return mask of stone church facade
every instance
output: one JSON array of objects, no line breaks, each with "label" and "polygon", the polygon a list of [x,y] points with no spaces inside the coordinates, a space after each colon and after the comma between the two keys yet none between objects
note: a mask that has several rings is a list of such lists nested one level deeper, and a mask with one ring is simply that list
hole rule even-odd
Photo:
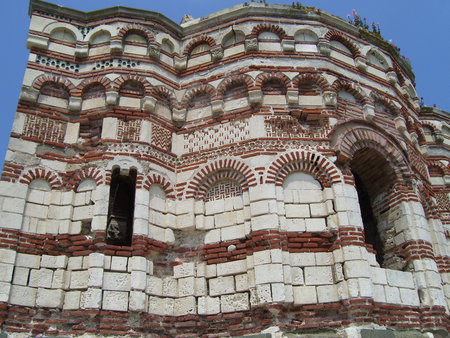
[{"label": "stone church facade", "polygon": [[186,16],[180,26],[158,13],[119,7],[86,13],[36,0],[30,2],[31,23],[27,43],[30,53],[0,184],[0,330],[12,335],[140,335],[168,337],[271,336],[310,334],[351,337],[406,334],[444,336],[449,329],[450,284],[449,113],[421,106],[414,87],[414,76],[409,65],[381,36],[314,8],[249,2],[196,20]]}]

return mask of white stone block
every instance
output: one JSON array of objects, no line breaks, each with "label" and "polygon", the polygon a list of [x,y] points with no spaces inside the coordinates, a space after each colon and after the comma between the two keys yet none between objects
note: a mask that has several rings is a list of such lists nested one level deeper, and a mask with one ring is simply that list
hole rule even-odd
[{"label": "white stone block", "polygon": [[111,270],[114,271],[127,271],[127,268],[128,258],[126,257],[113,256],[111,260]]},{"label": "white stone block", "polygon": [[345,261],[356,260],[362,260],[363,258],[361,251],[361,247],[357,246],[343,246],[342,249],[343,256]]},{"label": "white stone block", "polygon": [[0,282],[0,302],[8,302],[10,294],[11,288],[11,283],[7,282]]},{"label": "white stone block", "polygon": [[258,265],[267,264],[271,263],[271,255],[270,250],[265,250],[261,251],[257,251],[253,253],[254,261],[254,265]]},{"label": "white stone block", "polygon": [[80,257],[70,257],[68,258],[68,262],[67,269],[70,270],[79,270],[83,267],[82,266],[83,257],[79,256]]},{"label": "white stone block", "polygon": [[17,253],[17,256],[15,264],[17,266],[35,269],[39,269],[40,265],[41,256],[34,255],[21,253]]},{"label": "white stone block", "polygon": [[332,253],[328,252],[317,252],[319,253],[315,253],[315,256],[316,264],[320,266],[323,265],[332,265],[334,262]]},{"label": "white stone block", "polygon": [[196,298],[192,296],[187,297],[179,298],[174,302],[174,314],[175,316],[179,316],[191,314],[196,314],[197,309]]},{"label": "white stone block", "polygon": [[384,287],[385,286],[381,285],[374,284],[373,287],[373,297],[375,302],[385,303],[386,301],[386,297]]},{"label": "white stone block", "polygon": [[213,278],[209,280],[209,287],[210,295],[213,296],[221,295],[226,294],[233,293],[235,292],[234,277],[232,276],[221,276],[217,278]]},{"label": "white stone block", "polygon": [[126,273],[104,272],[103,281],[103,289],[105,290],[120,291],[129,291],[131,286],[130,275],[131,274]]},{"label": "white stone block", "polygon": [[68,260],[68,257],[64,255],[56,256],[42,255],[41,262],[41,267],[50,268],[66,268]]},{"label": "white stone block", "polygon": [[221,311],[224,313],[234,312],[241,311],[245,311],[249,310],[249,298],[247,293],[235,293],[237,294],[225,295],[221,296]]},{"label": "white stone block", "polygon": [[223,213],[225,210],[225,205],[223,200],[215,200],[211,201],[205,202],[205,214],[206,216],[210,215],[219,214]]},{"label": "white stone block", "polygon": [[305,218],[306,231],[309,232],[322,232],[326,231],[326,220],[323,218],[307,218],[306,220]]},{"label": "white stone block", "polygon": [[339,301],[339,298],[338,289],[337,285],[325,285],[323,286],[318,286],[316,290],[317,290],[317,295],[319,304],[320,303],[324,303],[335,302]]},{"label": "white stone block", "polygon": [[258,216],[251,218],[251,226],[253,231],[255,231],[267,229],[276,229],[278,226],[278,215],[274,214],[271,214],[267,215]]},{"label": "white stone block", "polygon": [[387,284],[386,269],[375,267],[371,267],[370,269],[371,275],[371,279],[374,284],[380,284],[385,285]]},{"label": "white stone block", "polygon": [[360,296],[363,297],[369,297],[369,298],[373,297],[373,285],[370,280],[369,278],[358,278],[359,292]]},{"label": "white stone block", "polygon": [[289,218],[306,218],[311,217],[309,206],[308,204],[287,204],[285,205],[285,209],[286,217]]},{"label": "white stone block", "polygon": [[173,315],[174,311],[174,306],[175,300],[171,298],[161,298],[157,297],[149,296],[148,303],[149,303],[149,307],[148,312],[152,314],[161,315],[165,315],[169,316]]},{"label": "white stone block", "polygon": [[178,295],[179,297],[192,296],[195,294],[195,277],[191,276],[192,277],[179,278],[178,281]]},{"label": "white stone block", "polygon": [[290,258],[290,262],[292,266],[297,266],[301,267],[308,266],[316,266],[315,255],[314,253],[291,253],[289,257]]},{"label": "white stone block", "polygon": [[0,282],[11,282],[13,275],[14,266],[12,264],[8,264],[0,263]]},{"label": "white stone block", "polygon": [[75,310],[80,308],[81,295],[81,291],[70,291],[65,293],[63,306],[63,310]]},{"label": "white stone block", "polygon": [[334,283],[333,278],[333,276],[331,266],[319,266],[317,267],[305,267],[304,269],[305,283],[307,285],[319,285],[332,284]]},{"label": "white stone block", "polygon": [[350,261],[344,262],[344,272],[346,279],[353,278],[365,277],[370,278],[371,276],[370,267],[367,261],[360,260],[356,260],[354,261]]},{"label": "white stone block", "polygon": [[235,276],[235,282],[236,290],[237,292],[248,291],[249,287],[248,277],[247,274],[240,274]]},{"label": "white stone block", "polygon": [[291,270],[291,281],[292,285],[302,285],[306,284],[304,282],[303,270],[301,268],[297,267],[293,267],[289,270]]},{"label": "white stone block", "polygon": [[163,282],[161,278],[155,276],[149,275],[147,277],[146,289],[145,292],[152,295],[161,296],[163,292],[162,290],[163,288]]},{"label": "white stone block", "polygon": [[100,253],[90,253],[89,256],[88,266],[91,268],[95,267],[102,268],[104,267],[104,254]]},{"label": "white stone block", "polygon": [[195,278],[194,293],[195,296],[197,297],[206,295],[208,291],[207,282],[206,278],[200,277],[202,278]]},{"label": "white stone block", "polygon": [[208,278],[216,277],[217,275],[217,265],[215,264],[207,264],[205,268],[205,277]]},{"label": "white stone block", "polygon": [[145,293],[140,291],[132,291],[130,292],[129,303],[129,310],[131,311],[142,312],[146,310],[147,308],[147,297]]},{"label": "white stone block", "polygon": [[317,297],[316,288],[313,286],[294,286],[293,288],[294,304],[316,304],[317,302]]},{"label": "white stone block", "polygon": [[119,311],[127,311],[128,309],[128,292],[108,291],[104,291],[103,293],[102,310]]},{"label": "white stone block", "polygon": [[27,306],[34,307],[35,305],[37,290],[36,288],[27,287],[15,285],[12,285],[10,291],[9,299],[9,303],[16,305]]},{"label": "white stone block", "polygon": [[402,303],[403,304],[413,306],[420,306],[420,301],[417,290],[413,289],[400,288],[400,296]]},{"label": "white stone block", "polygon": [[414,289],[415,287],[413,277],[411,272],[400,271],[387,269],[386,270],[387,281],[390,286],[401,287]]},{"label": "white stone block", "polygon": [[162,288],[163,292],[163,296],[168,297],[177,297],[178,295],[178,284],[177,280],[172,278],[173,277],[167,277],[163,279],[163,286]]},{"label": "white stone block", "polygon": [[284,281],[283,272],[283,264],[265,264],[263,265],[255,265],[255,276],[256,284],[277,283],[281,283]]},{"label": "white stone block", "polygon": [[131,274],[131,289],[134,290],[140,290],[142,291],[146,289],[147,276],[145,271],[132,271]]},{"label": "white stone block", "polygon": [[89,273],[86,269],[81,271],[72,271],[71,275],[70,286],[71,289],[84,289],[88,287],[88,283]]},{"label": "white stone block", "polygon": [[250,202],[252,202],[269,199],[273,199],[276,194],[275,191],[275,186],[271,184],[259,184],[257,185],[249,188],[249,194]]},{"label": "white stone block", "polygon": [[184,263],[177,265],[174,266],[174,278],[180,278],[192,276],[195,276],[195,271],[196,271],[194,262],[184,262]]},{"label": "white stone block", "polygon": [[247,270],[247,261],[245,260],[236,260],[238,261],[234,261],[223,263],[217,264],[217,276],[233,275],[246,272]]},{"label": "white stone block", "polygon": [[36,286],[43,288],[51,288],[53,277],[53,270],[47,269],[42,269],[38,270],[35,270],[39,277],[38,285]]},{"label": "white stone block", "polygon": [[91,219],[93,217],[94,213],[94,209],[92,205],[90,205],[86,206],[74,207],[73,210],[72,220],[74,221]]},{"label": "white stone block", "polygon": [[272,302],[272,295],[271,284],[260,284],[256,286],[255,303],[252,303],[252,305],[256,305],[267,304]]},{"label": "white stone block", "polygon": [[261,201],[257,201],[250,203],[250,211],[251,217],[253,217],[261,215],[265,215],[270,213],[269,201],[267,200],[259,200]]},{"label": "white stone block", "polygon": [[216,314],[220,312],[220,298],[218,297],[199,297],[198,300],[198,314],[201,315],[209,315]]},{"label": "white stone block", "polygon": [[385,288],[386,302],[389,303],[397,304],[401,304],[401,301],[399,289],[396,287],[392,287],[387,285],[383,288]]},{"label": "white stone block", "polygon": [[0,262],[2,263],[11,264],[15,264],[16,257],[17,255],[16,251],[8,249],[2,248],[0,248]]},{"label": "white stone block", "polygon": [[28,282],[28,278],[30,269],[26,268],[18,267],[17,266],[14,268],[14,272],[12,282],[13,284],[26,286]]},{"label": "white stone block", "polygon": [[235,211],[231,211],[229,212],[225,212],[221,214],[218,214],[214,215],[214,223],[216,228],[219,228],[232,226],[237,224],[237,212]]},{"label": "white stone block", "polygon": [[22,224],[23,216],[20,214],[5,212],[0,212],[0,217],[2,220],[2,228],[17,229],[17,230],[21,229]]},{"label": "white stone block", "polygon": [[328,209],[325,203],[313,203],[309,205],[310,207],[311,217],[324,217],[328,215]]},{"label": "white stone block", "polygon": [[285,287],[283,283],[273,283],[272,285],[271,283],[272,299],[275,302],[284,302],[286,299],[285,291]]},{"label": "white stone block", "polygon": [[37,307],[52,308],[62,308],[64,299],[64,291],[60,289],[52,290],[41,288],[39,288],[37,292],[36,305]]},{"label": "white stone block", "polygon": [[209,244],[213,243],[220,242],[221,238],[221,230],[219,229],[214,229],[216,230],[211,230],[206,233],[205,238],[205,244]]},{"label": "white stone block", "polygon": [[221,229],[221,239],[222,241],[226,241],[235,239],[244,238],[246,234],[245,232],[245,228],[244,224],[239,224],[241,225],[232,226],[224,228]]},{"label": "white stone block", "polygon": [[[289,232],[302,232],[306,231],[306,224],[305,219],[301,218],[286,218],[288,219],[284,219],[284,226],[282,226],[282,229]],[[282,219],[280,216],[280,224]]]}]

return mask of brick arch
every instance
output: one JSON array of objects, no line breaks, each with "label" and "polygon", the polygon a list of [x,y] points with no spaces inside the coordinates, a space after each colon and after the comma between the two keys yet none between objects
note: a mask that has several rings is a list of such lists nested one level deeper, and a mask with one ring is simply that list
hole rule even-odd
[{"label": "brick arch", "polygon": [[149,29],[142,25],[135,24],[132,24],[125,26],[120,29],[118,35],[117,35],[120,40],[124,40],[127,35],[131,33],[136,32],[140,33],[146,37],[148,43],[154,42],[154,36]]},{"label": "brick arch", "polygon": [[46,75],[45,74],[38,76],[33,82],[32,87],[38,90],[41,90],[43,86],[47,84],[52,83],[63,86],[68,92],[70,96],[74,96],[76,93],[76,87],[68,79],[64,79],[58,76],[52,75]]},{"label": "brick arch", "polygon": [[144,89],[144,94],[148,96],[151,92],[151,88],[152,88],[150,84],[146,79],[136,75],[122,75],[119,77],[114,81],[113,88],[115,91],[119,92],[120,89],[122,85],[126,82],[130,81],[134,81],[138,82],[143,85]]},{"label": "brick arch", "polygon": [[161,97],[166,97],[169,99],[171,107],[172,106],[176,105],[177,99],[173,91],[164,86],[160,85],[162,86],[158,86],[152,87],[151,91],[151,95],[155,98],[157,99]]},{"label": "brick arch", "polygon": [[262,73],[257,76],[255,80],[255,87],[261,90],[265,82],[266,82],[273,79],[278,80],[284,85],[286,90],[287,90],[293,87],[291,81],[286,75],[281,72],[271,72],[269,73]]},{"label": "brick arch", "polygon": [[166,197],[170,199],[174,199],[175,197],[173,185],[172,186],[171,182],[164,177],[156,173],[150,173],[144,178],[143,183],[143,188],[147,190],[150,190],[151,185],[155,184],[160,186],[164,191],[166,193]]},{"label": "brick arch", "polygon": [[391,100],[379,93],[375,91],[371,91],[370,97],[372,100],[374,104],[378,102],[386,106],[391,113],[395,116],[400,116],[401,112],[395,105],[392,100]]},{"label": "brick arch", "polygon": [[330,30],[332,31],[328,31],[325,35],[324,38],[330,42],[333,40],[337,41],[341,43],[345,46],[351,51],[353,58],[354,58],[362,56],[360,51],[357,46],[342,33],[341,32]]},{"label": "brick arch", "polygon": [[338,156],[337,161],[342,164],[346,164],[350,162],[356,152],[364,148],[369,148],[378,151],[389,163],[397,179],[400,180],[407,178],[411,175],[411,170],[408,164],[407,157],[403,153],[399,145],[387,135],[369,126],[363,125],[356,125],[350,122],[336,128],[331,137],[331,143]]},{"label": "brick arch", "polygon": [[217,160],[199,169],[187,186],[185,193],[186,198],[196,198],[200,197],[203,198],[207,190],[207,182],[212,182],[209,178],[215,175],[221,179],[225,178],[222,174],[218,175],[217,172],[230,172],[228,178],[236,180],[240,183],[243,191],[249,190],[248,188],[256,185],[256,179],[255,174],[251,168],[246,164],[236,159],[229,158],[227,159],[223,159]]},{"label": "brick arch", "polygon": [[100,76],[96,76],[98,77],[94,77],[83,80],[77,87],[76,90],[76,96],[82,96],[83,92],[92,85],[98,84],[102,85],[105,89],[105,91],[110,90],[112,89],[111,82],[108,78]]},{"label": "brick arch", "polygon": [[428,168],[435,167],[437,167],[442,171],[443,175],[450,175],[450,164],[446,166],[442,162],[438,161],[428,161],[427,164]]},{"label": "brick arch", "polygon": [[216,46],[216,42],[212,37],[204,35],[192,39],[185,48],[183,54],[186,55],[190,55],[193,49],[197,46],[204,43],[208,44],[211,48],[215,47]]},{"label": "brick arch", "polygon": [[97,186],[103,184],[104,184],[104,175],[100,169],[92,167],[88,167],[90,168],[85,168],[77,171],[74,175],[72,180],[68,182],[67,187],[68,189],[75,190],[81,182],[82,180],[87,179],[89,178],[94,180],[95,181]]},{"label": "brick arch", "polygon": [[434,132],[435,133],[440,133],[440,130],[433,124],[428,121],[421,121],[418,125],[422,127],[425,126],[430,127]]},{"label": "brick arch", "polygon": [[360,104],[366,104],[370,103],[370,101],[366,95],[358,88],[356,84],[346,80],[339,79],[335,81],[334,82],[331,88],[338,94],[339,90],[343,89],[351,93]]},{"label": "brick arch", "polygon": [[219,85],[217,89],[217,98],[222,99],[226,91],[231,88],[238,84],[242,83],[246,85],[248,90],[252,89],[254,86],[254,81],[251,76],[250,76],[246,74],[239,74],[241,75],[237,75],[229,77],[228,77],[222,81]]},{"label": "brick arch", "polygon": [[284,39],[288,37],[285,31],[280,26],[272,24],[267,23],[263,23],[256,26],[252,29],[251,36],[253,37],[257,37],[260,33],[265,32],[271,32],[277,35],[280,39],[280,40]]},{"label": "brick arch", "polygon": [[38,179],[42,179],[47,181],[53,190],[62,190],[62,184],[61,180],[57,174],[49,170],[41,168],[36,168],[29,170],[20,177],[19,182],[29,185],[33,180]]},{"label": "brick arch", "polygon": [[294,88],[298,90],[300,82],[301,83],[308,82],[312,82],[318,85],[322,88],[322,91],[331,90],[332,90],[332,88],[328,82],[321,74],[317,73],[302,73],[304,74],[300,74],[293,78],[292,83]]},{"label": "brick arch", "polygon": [[329,187],[334,184],[343,182],[342,174],[338,168],[333,163],[323,156],[314,152],[303,150],[283,154],[273,161],[267,170],[266,183],[271,184],[273,183],[278,186],[282,186],[285,179],[290,173],[301,171],[312,175],[321,183],[323,187]]},{"label": "brick arch", "polygon": [[182,100],[182,105],[187,107],[188,104],[193,97],[201,93],[205,93],[209,95],[211,100],[215,97],[216,92],[215,88],[212,85],[206,84],[199,86],[188,90],[185,94]]}]

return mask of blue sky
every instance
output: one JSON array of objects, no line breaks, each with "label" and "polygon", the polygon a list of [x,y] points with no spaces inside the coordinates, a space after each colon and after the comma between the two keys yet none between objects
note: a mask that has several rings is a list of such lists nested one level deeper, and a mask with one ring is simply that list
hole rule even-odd
[{"label": "blue sky", "polygon": [[[370,1],[352,0],[303,0],[303,5],[316,7],[333,14],[344,18],[354,9],[370,23],[375,21],[380,24],[382,36],[387,40],[391,40],[401,48],[401,54],[411,59],[413,70],[416,75],[416,86],[419,96],[423,97],[426,105],[436,105],[443,110],[450,111],[450,0],[374,0]],[[13,119],[16,110],[18,97],[28,55],[28,51],[25,47],[29,21],[27,0],[3,1],[0,7],[0,28],[3,33],[2,50],[0,57],[2,72],[0,79],[0,96],[2,104],[0,130],[0,165],[2,165]],[[160,12],[179,24],[183,14],[189,14],[196,18],[245,2],[237,0],[169,0],[165,1],[147,0],[55,0],[54,3],[84,11],[88,11],[120,5]],[[281,0],[275,1],[267,0],[268,3],[291,4],[292,1]]]}]

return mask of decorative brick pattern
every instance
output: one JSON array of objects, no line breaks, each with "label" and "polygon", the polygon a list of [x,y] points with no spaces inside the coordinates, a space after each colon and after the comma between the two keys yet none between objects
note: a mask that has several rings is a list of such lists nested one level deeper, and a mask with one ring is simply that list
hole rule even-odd
[{"label": "decorative brick pattern", "polygon": [[36,140],[40,140],[49,142],[62,143],[64,140],[66,125],[66,123],[61,121],[55,120],[51,118],[46,118],[34,115],[27,115],[25,124],[24,129],[24,136],[32,138]]},{"label": "decorative brick pattern", "polygon": [[236,182],[230,181],[224,181],[216,184],[211,187],[208,191],[205,196],[205,201],[208,201],[221,199],[238,196],[242,195],[242,189],[240,185]]},{"label": "decorative brick pattern", "polygon": [[184,135],[184,146],[185,152],[190,153],[209,149],[231,144],[232,143],[238,143],[249,138],[250,132],[248,122],[246,119],[242,120],[232,121],[226,124],[221,124],[206,128],[200,131],[195,131]]},{"label": "decorative brick pattern", "polygon": [[138,141],[141,129],[141,121],[139,120],[131,120],[127,121],[119,120],[118,128],[117,133],[117,138],[120,140],[129,142],[130,141]]},{"label": "decorative brick pattern", "polygon": [[172,140],[172,135],[171,131],[163,127],[153,123],[152,128],[152,137],[151,144],[165,151],[169,151],[171,150]]}]

